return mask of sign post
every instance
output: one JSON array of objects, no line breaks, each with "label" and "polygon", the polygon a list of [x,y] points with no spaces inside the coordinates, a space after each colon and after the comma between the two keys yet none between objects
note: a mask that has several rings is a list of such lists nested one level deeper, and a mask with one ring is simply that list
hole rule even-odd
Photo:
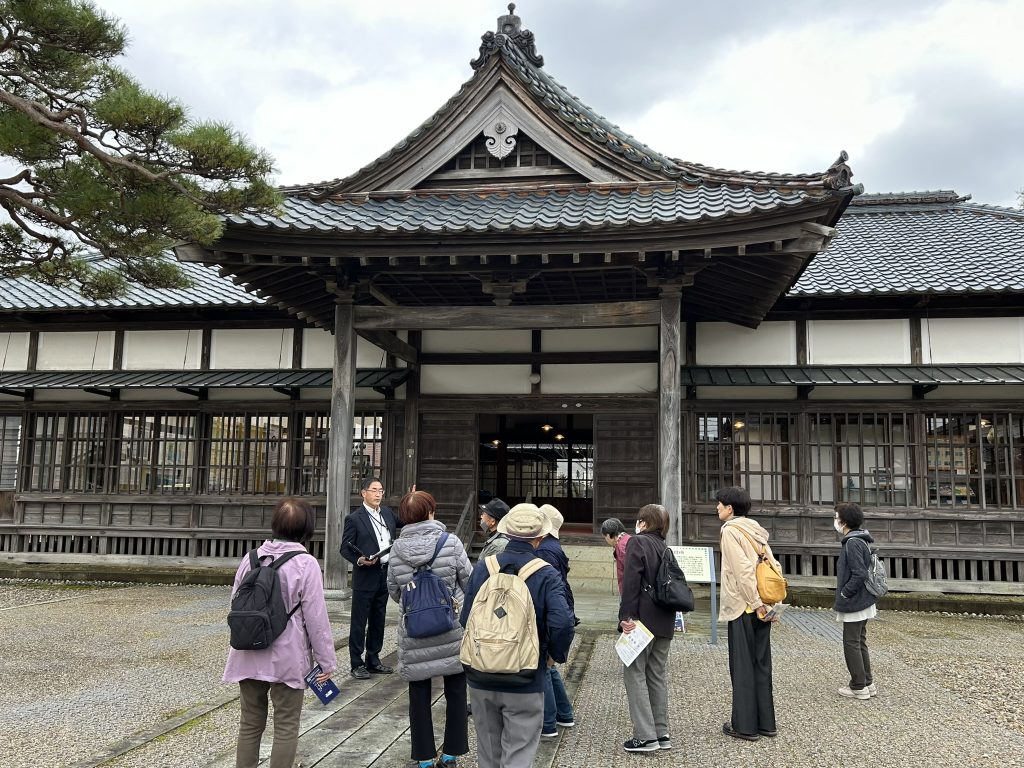
[{"label": "sign post", "polygon": [[714,552],[714,547],[673,546],[670,547],[686,577],[688,583],[705,583],[710,585],[711,615],[711,645],[717,645],[717,597]]}]

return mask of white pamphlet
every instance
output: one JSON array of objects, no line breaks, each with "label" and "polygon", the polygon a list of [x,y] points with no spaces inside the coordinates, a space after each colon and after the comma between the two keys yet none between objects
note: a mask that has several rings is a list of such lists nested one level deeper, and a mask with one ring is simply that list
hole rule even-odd
[{"label": "white pamphlet", "polygon": [[635,626],[634,630],[629,633],[622,632],[615,645],[615,650],[625,666],[629,666],[654,638],[653,634],[638,620],[634,620]]}]

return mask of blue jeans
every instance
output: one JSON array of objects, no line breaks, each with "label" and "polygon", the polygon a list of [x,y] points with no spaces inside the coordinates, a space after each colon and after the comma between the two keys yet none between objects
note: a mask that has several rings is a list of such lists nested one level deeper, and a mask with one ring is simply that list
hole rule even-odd
[{"label": "blue jeans", "polygon": [[551,733],[556,730],[556,721],[565,722],[574,722],[574,710],[568,696],[562,679],[557,667],[553,666],[547,669],[547,674],[543,676],[544,692],[544,699],[543,732]]}]

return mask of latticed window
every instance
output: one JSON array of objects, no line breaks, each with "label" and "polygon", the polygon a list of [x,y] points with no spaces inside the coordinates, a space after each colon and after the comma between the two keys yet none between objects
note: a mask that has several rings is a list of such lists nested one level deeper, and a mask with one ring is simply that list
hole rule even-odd
[{"label": "latticed window", "polygon": [[214,415],[211,420],[208,451],[209,461],[207,488],[208,493],[285,494],[288,460],[288,415],[242,413],[240,414]]},{"label": "latticed window", "polygon": [[119,492],[134,493],[179,494],[191,493],[195,455],[196,414],[150,413],[146,414],[126,414],[122,418],[117,487]]},{"label": "latticed window", "polygon": [[831,505],[840,501],[849,501],[868,506],[903,507],[914,504],[912,463],[913,449],[911,417],[904,413],[833,413],[810,415],[810,471],[811,503]]},{"label": "latticed window", "polygon": [[4,416],[0,415],[0,490],[11,490],[16,489],[17,473],[20,445],[22,420],[21,416],[10,415]]},{"label": "latticed window", "polygon": [[27,491],[102,492],[105,488],[107,469],[107,421],[110,415],[99,413],[53,413],[33,415],[30,437],[30,447],[26,456]]},{"label": "latticed window", "polygon": [[353,422],[353,434],[351,476],[351,492],[357,493],[363,479],[370,477],[381,479],[383,472],[384,415],[379,412],[365,412],[356,415]]},{"label": "latticed window", "polygon": [[491,169],[525,167],[566,167],[531,139],[520,134],[516,137],[516,143],[511,153],[502,159],[495,158],[487,149],[485,136],[479,137],[443,167],[441,171]]},{"label": "latticed window", "polygon": [[775,502],[792,501],[797,498],[796,431],[796,417],[792,414],[764,412],[730,412],[697,415],[695,479],[697,500],[712,501],[717,489],[734,485],[742,485],[750,492],[752,499]]},{"label": "latticed window", "polygon": [[934,412],[925,415],[926,476],[927,506],[943,508],[1024,508],[1024,413],[990,412]]}]

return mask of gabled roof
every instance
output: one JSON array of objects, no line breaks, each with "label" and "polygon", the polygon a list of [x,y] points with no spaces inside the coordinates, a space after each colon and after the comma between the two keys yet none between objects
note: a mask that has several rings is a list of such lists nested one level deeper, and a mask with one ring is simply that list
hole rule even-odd
[{"label": "gabled roof", "polygon": [[[671,158],[642,143],[577,98],[543,68],[543,58],[536,51],[533,33],[522,28],[520,18],[514,14],[514,4],[509,5],[510,14],[499,17],[497,31],[483,34],[479,57],[470,63],[475,73],[443,106],[395,146],[353,174],[341,179],[282,188],[286,195],[300,194],[318,198],[347,193],[387,189],[410,189],[416,184],[394,185],[404,170],[421,164],[434,150],[433,167],[438,167],[465,146],[465,141],[480,136],[479,126],[465,134],[464,140],[453,146],[447,157],[437,158],[436,150],[446,136],[457,133],[456,126],[472,125],[495,106],[486,98],[500,90],[506,106],[511,98],[523,107],[520,117],[536,117],[537,124],[566,139],[565,147],[574,144],[591,155],[590,162],[576,168],[593,181],[677,180],[688,183],[800,187],[822,190],[849,189],[851,175],[845,151],[825,172],[790,174],[727,170]],[[536,142],[545,145],[543,131],[527,131]],[[597,166],[603,166],[612,176],[593,175]],[[556,146],[546,145],[546,150],[556,153]],[[571,158],[561,157],[562,161],[572,164]]]},{"label": "gabled roof", "polygon": [[939,294],[970,294],[1024,292],[1024,210],[972,203],[968,197],[948,190],[861,195],[848,207],[837,226],[837,234],[826,250],[814,258],[788,296],[803,297]]}]

